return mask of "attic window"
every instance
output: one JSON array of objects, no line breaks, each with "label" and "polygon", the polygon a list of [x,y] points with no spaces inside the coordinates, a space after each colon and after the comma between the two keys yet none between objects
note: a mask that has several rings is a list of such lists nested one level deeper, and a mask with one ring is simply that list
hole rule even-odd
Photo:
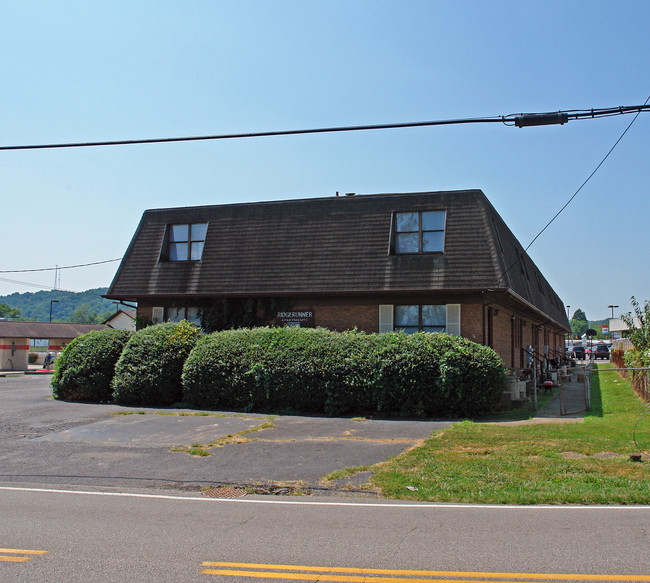
[{"label": "attic window", "polygon": [[168,261],[197,261],[201,259],[207,231],[208,223],[196,223],[194,224],[176,224],[168,226]]},{"label": "attic window", "polygon": [[445,211],[418,211],[416,212],[399,212],[395,214],[395,253],[400,254],[407,254],[443,252],[444,248]]}]

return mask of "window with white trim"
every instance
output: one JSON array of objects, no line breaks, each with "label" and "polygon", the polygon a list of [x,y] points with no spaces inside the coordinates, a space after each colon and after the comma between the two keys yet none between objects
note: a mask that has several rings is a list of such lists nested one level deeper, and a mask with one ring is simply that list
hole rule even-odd
[{"label": "window with white trim", "polygon": [[197,307],[175,307],[152,307],[152,322],[155,324],[166,322],[179,322],[184,320],[201,327],[200,309]]},{"label": "window with white trim", "polygon": [[433,253],[444,251],[444,238],[446,215],[446,211],[429,211],[399,212],[395,213],[395,253],[400,254]]},{"label": "window with white trim", "polygon": [[386,332],[396,330],[401,330],[407,333],[415,333],[420,331],[429,332],[445,332],[451,335],[461,336],[461,304],[444,304],[442,305],[379,305],[379,332]]},{"label": "window with white trim", "polygon": [[394,330],[402,330],[407,333],[414,333],[419,331],[430,332],[445,332],[446,326],[446,305],[396,305],[394,309]]},{"label": "window with white trim", "polygon": [[195,223],[193,224],[176,224],[168,225],[166,257],[168,261],[197,261],[201,259],[207,232],[208,223]]},{"label": "window with white trim", "polygon": [[166,309],[166,322],[174,322],[176,323],[186,319],[186,311],[185,307],[171,307]]}]

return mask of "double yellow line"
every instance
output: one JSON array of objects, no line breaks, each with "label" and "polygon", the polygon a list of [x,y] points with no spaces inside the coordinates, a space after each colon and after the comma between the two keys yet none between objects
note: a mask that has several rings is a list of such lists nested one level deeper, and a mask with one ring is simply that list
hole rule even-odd
[{"label": "double yellow line", "polygon": [[202,574],[288,580],[318,581],[353,583],[510,583],[517,581],[567,581],[580,582],[584,581],[633,582],[650,582],[650,575],[565,574],[478,572],[456,571],[400,570],[363,568],[322,567],[312,566],[222,562],[221,562],[203,562]]},{"label": "double yellow line", "polygon": [[34,558],[30,556],[19,556],[22,555],[42,555],[47,554],[48,551],[36,550],[16,549],[4,548],[0,548],[0,553],[11,553],[8,555],[0,554],[0,562],[26,562]]}]

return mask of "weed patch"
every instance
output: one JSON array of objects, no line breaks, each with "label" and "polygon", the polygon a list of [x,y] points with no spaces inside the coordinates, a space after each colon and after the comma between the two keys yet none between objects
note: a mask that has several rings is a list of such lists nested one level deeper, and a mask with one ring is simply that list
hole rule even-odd
[{"label": "weed patch", "polygon": [[206,444],[194,444],[190,446],[175,446],[169,451],[174,452],[181,452],[197,456],[210,456],[208,448],[221,447],[227,445],[249,443],[247,442],[256,441],[257,437],[249,437],[250,434],[269,429],[275,429],[275,425],[270,421],[266,421],[258,426],[244,430],[234,434],[229,434]]}]

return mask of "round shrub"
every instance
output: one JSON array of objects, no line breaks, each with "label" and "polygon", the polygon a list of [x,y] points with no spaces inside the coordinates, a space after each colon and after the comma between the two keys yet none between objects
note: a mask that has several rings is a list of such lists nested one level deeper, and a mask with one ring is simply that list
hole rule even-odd
[{"label": "round shrub", "polygon": [[115,374],[112,385],[114,401],[123,405],[146,406],[167,406],[182,400],[181,377],[184,362],[196,344],[200,334],[199,329],[185,321],[178,323],[166,323],[148,327],[138,331],[131,337],[115,367]]},{"label": "round shrub", "polygon": [[74,401],[89,401],[94,402],[110,400],[112,392],[111,383],[115,370],[115,366],[124,348],[132,334],[129,330],[105,329],[97,331],[92,331],[75,339],[68,344],[56,361],[55,370],[52,380],[53,396],[58,399]]}]

